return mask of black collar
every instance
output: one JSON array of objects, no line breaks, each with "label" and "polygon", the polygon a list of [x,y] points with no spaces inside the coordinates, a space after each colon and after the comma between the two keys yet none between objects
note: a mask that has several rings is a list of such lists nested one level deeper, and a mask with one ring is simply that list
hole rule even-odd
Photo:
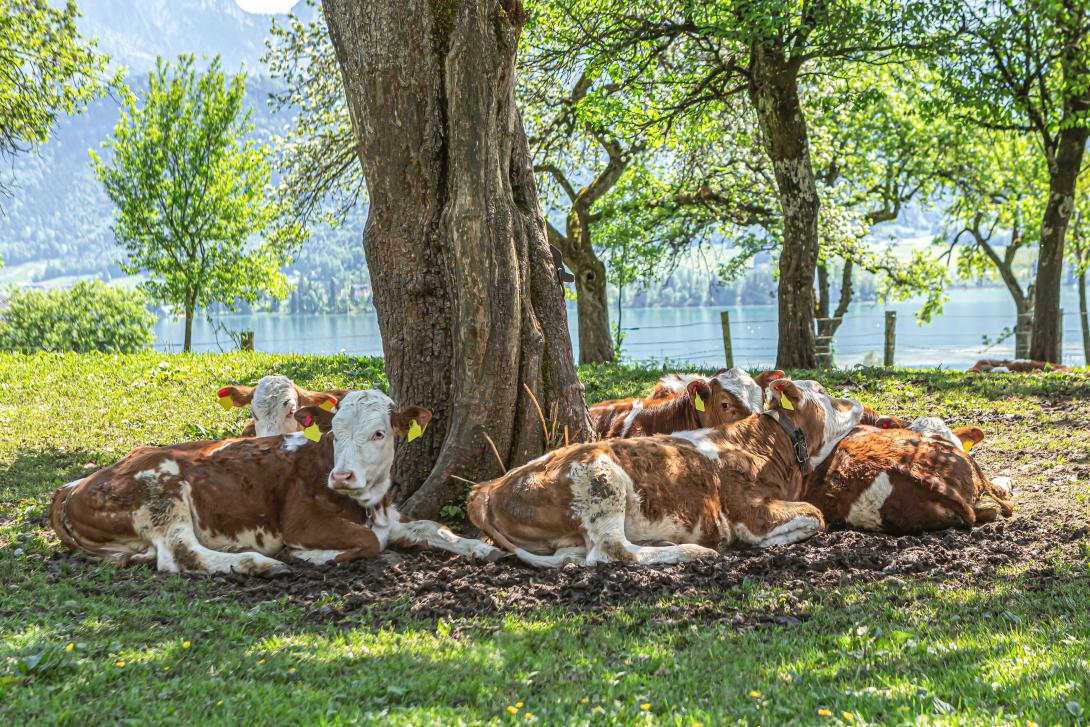
[{"label": "black collar", "polygon": [[769,417],[778,423],[788,435],[792,444],[795,458],[803,474],[808,473],[808,451],[805,436],[802,430],[795,427],[788,417],[779,410],[765,410],[761,415]]}]

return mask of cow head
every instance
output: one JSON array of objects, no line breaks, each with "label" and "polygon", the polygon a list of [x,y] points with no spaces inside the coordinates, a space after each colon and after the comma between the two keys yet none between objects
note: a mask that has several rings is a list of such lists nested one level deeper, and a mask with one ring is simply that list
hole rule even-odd
[{"label": "cow head", "polygon": [[239,386],[222,387],[217,393],[220,398],[229,397],[234,406],[239,407],[249,404],[253,418],[254,436],[262,437],[293,433],[302,428],[296,415],[303,408],[311,406],[332,410],[347,391],[342,390],[314,392],[303,389],[284,376],[272,375],[262,378],[255,387]]},{"label": "cow head", "polygon": [[950,445],[968,451],[984,439],[983,431],[975,427],[962,427],[955,431],[950,429],[942,419],[937,417],[918,417],[907,427],[908,429]]},{"label": "cow head", "polygon": [[[708,403],[704,418],[704,426],[712,427],[730,423],[761,412],[762,389],[755,379],[741,369],[733,368],[719,373],[709,379],[705,385],[707,392],[705,396]],[[758,375],[759,378],[775,372],[766,372]]]},{"label": "cow head", "polygon": [[863,405],[852,399],[831,397],[819,382],[811,380],[793,381],[785,377],[774,381],[766,388],[769,410],[779,410],[790,419],[793,424],[805,434],[810,467],[815,468],[825,460],[840,441],[859,424],[863,414]]},{"label": "cow head", "polygon": [[[390,474],[395,452],[395,434],[405,436],[413,427],[414,420],[421,429],[431,420],[431,412],[419,407],[406,407],[399,410],[389,397],[376,389],[349,392],[340,403],[329,424],[332,433],[333,449],[333,467],[326,484],[333,490],[351,497],[364,507],[372,507],[378,504],[388,492],[391,482]],[[323,425],[318,420],[319,430]]]}]

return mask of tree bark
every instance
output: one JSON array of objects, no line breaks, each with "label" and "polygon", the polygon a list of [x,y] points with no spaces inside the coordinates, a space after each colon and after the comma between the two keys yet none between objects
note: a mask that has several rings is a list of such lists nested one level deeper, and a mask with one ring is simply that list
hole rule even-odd
[{"label": "tree bark", "polygon": [[568,214],[565,236],[551,230],[550,240],[561,252],[575,278],[580,364],[613,361],[613,348],[610,333],[607,294],[607,278],[605,266],[594,251],[589,220],[589,209],[584,211],[577,207]]},{"label": "tree bark", "polygon": [[1014,270],[1015,257],[1020,245],[1015,243],[1020,239],[1017,225],[1012,230],[1012,242],[1008,245],[1002,258],[995,251],[990,244],[991,233],[985,238],[980,229],[980,216],[978,215],[969,231],[977,245],[998,271],[1015,304],[1016,310],[1016,317],[1014,329],[1016,358],[1028,358],[1032,328],[1026,316],[1030,309],[1030,298],[1023,289]]},{"label": "tree bark", "polygon": [[185,305],[185,309],[183,352],[191,352],[192,346],[192,328],[195,311],[195,304],[192,300],[187,298]]},{"label": "tree bark", "polygon": [[341,72],[371,202],[364,239],[392,397],[400,403],[427,406],[436,416],[424,439],[399,449],[394,472],[407,513],[430,518],[466,489],[452,474],[478,482],[501,473],[484,435],[492,438],[507,468],[541,454],[546,440],[535,408],[522,387],[528,387],[574,441],[593,438],[573,360],[561,287],[553,270],[523,128],[513,103],[516,41],[526,14],[518,0],[493,1],[477,0],[324,0],[323,6]]},{"label": "tree bark", "polygon": [[1060,348],[1062,321],[1060,317],[1060,288],[1063,268],[1066,231],[1074,208],[1076,183],[1090,129],[1076,126],[1060,130],[1055,152],[1049,160],[1049,197],[1043,214],[1033,311],[1033,332],[1029,355],[1031,359],[1060,363],[1062,359]]},{"label": "tree bark", "polygon": [[818,355],[818,364],[823,367],[830,367],[834,365],[831,340],[840,326],[850,304],[853,294],[852,278],[854,265],[853,260],[845,259],[843,264],[841,282],[837,307],[834,313],[830,317],[829,310],[831,298],[827,269],[826,265],[819,265],[817,269],[818,289],[817,334],[819,338],[824,337],[829,337],[829,347],[827,356]]},{"label": "tree bark", "polygon": [[1078,274],[1078,283],[1079,305],[1080,323],[1084,353],[1084,365],[1090,365],[1090,320],[1088,320],[1086,285],[1086,270],[1080,267]]},{"label": "tree bark", "polygon": [[788,60],[781,49],[755,44],[751,50],[749,97],[757,113],[765,147],[773,167],[783,219],[783,243],[779,267],[777,368],[816,368],[814,321],[815,305],[813,290],[818,253],[818,199],[815,178],[811,162],[806,125],[798,93],[798,62]]}]

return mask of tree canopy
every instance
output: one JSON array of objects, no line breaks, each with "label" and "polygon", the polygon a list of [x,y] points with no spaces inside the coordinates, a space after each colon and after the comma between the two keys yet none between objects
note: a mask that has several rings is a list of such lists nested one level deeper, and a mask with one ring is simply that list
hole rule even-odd
[{"label": "tree canopy", "polygon": [[217,301],[231,307],[237,298],[251,302],[264,294],[283,298],[289,290],[282,270],[297,248],[302,235],[299,224],[276,224],[283,217],[271,191],[271,169],[265,149],[244,138],[250,130],[249,113],[242,107],[245,75],[226,78],[216,57],[205,72],[199,72],[192,56],[181,56],[174,65],[160,59],[143,96],[127,92],[113,137],[104,143],[107,158],[91,151],[97,174],[116,207],[115,235],[128,256],[121,266],[128,273],[146,271],[151,277],[143,286],[153,298],[179,307],[185,314],[185,351],[190,349],[192,321],[195,310]]}]

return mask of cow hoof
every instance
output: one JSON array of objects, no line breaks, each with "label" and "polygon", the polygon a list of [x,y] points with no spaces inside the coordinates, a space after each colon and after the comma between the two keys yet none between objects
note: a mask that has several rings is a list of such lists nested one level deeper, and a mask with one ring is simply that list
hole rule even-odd
[{"label": "cow hoof", "polygon": [[292,574],[292,569],[286,564],[278,562],[274,565],[269,565],[256,574],[266,578],[273,578],[286,576]]},{"label": "cow hoof", "polygon": [[494,562],[508,558],[513,558],[515,555],[503,549],[493,548],[484,554],[480,554],[476,557],[485,562]]}]

